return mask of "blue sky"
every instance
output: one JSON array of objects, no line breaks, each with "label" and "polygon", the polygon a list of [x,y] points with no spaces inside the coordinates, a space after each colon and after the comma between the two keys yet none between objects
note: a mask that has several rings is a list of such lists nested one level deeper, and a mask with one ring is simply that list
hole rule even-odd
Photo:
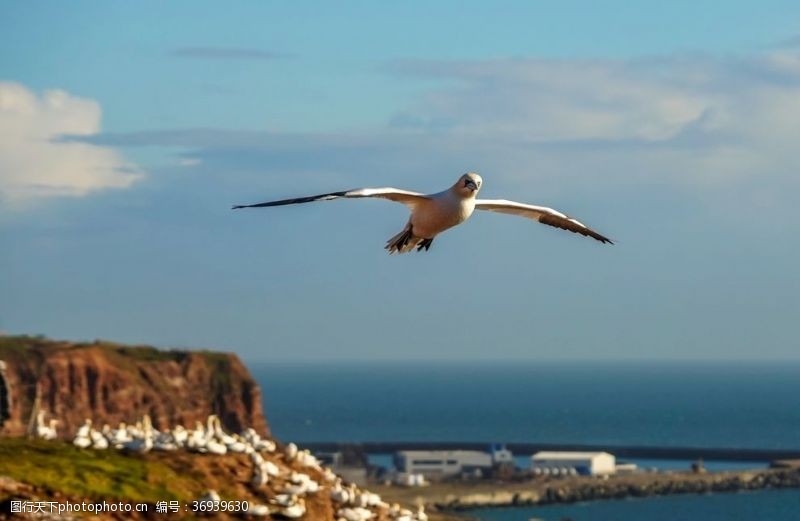
[{"label": "blue sky", "polygon": [[[800,312],[796,149],[800,133],[800,8],[794,2],[598,2],[276,3],[144,2],[18,2],[6,5],[0,27],[0,230],[8,247],[0,251],[0,328],[9,332],[235,350],[249,360],[558,358],[715,359],[797,358],[795,324]],[[395,186],[424,191],[439,191],[468,169],[484,175],[482,196],[511,198],[562,209],[619,241],[614,248],[509,216],[479,215],[439,238],[429,253],[387,258],[381,245],[405,223],[405,209],[380,201],[342,201],[294,208],[232,213],[230,204],[365,186]]]}]

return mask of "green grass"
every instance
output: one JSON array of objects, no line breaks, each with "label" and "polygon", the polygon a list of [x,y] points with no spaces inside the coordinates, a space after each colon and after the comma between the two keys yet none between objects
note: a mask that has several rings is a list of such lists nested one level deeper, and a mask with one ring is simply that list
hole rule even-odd
[{"label": "green grass", "polygon": [[179,361],[186,357],[188,353],[174,350],[164,350],[149,346],[130,346],[110,345],[102,344],[102,347],[111,349],[117,353],[124,356],[135,360],[148,362],[153,361]]},{"label": "green grass", "polygon": [[11,357],[13,355],[20,355],[25,353],[32,347],[44,343],[44,340],[40,337],[18,336],[0,336],[0,359]]},{"label": "green grass", "polygon": [[8,336],[0,335],[0,360],[4,357],[10,358],[14,356],[26,355],[37,350],[53,350],[60,349],[75,350],[97,348],[119,355],[127,359],[149,362],[154,361],[180,361],[187,356],[187,351],[159,349],[151,346],[129,346],[103,340],[97,340],[90,342],[69,342],[53,340],[40,336],[12,335]]},{"label": "green grass", "polygon": [[72,496],[87,498],[110,498],[132,501],[153,503],[160,500],[190,500],[197,495],[197,483],[189,476],[180,475],[164,463],[133,455],[127,455],[114,451],[81,450],[65,442],[28,440],[23,438],[0,438],[0,474],[32,485]]}]

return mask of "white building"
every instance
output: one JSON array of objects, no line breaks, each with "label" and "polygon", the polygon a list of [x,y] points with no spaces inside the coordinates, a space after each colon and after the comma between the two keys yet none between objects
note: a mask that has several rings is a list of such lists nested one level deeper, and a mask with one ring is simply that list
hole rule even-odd
[{"label": "white building", "polygon": [[399,472],[410,474],[421,474],[427,477],[443,477],[456,475],[466,472],[485,471],[491,469],[493,465],[492,455],[486,452],[462,450],[448,451],[432,451],[408,450],[395,453],[395,466]]},{"label": "white building", "polygon": [[614,474],[616,467],[615,457],[611,454],[604,452],[557,452],[543,451],[533,455],[531,459],[531,470],[536,474],[568,475],[573,474],[592,475]]}]

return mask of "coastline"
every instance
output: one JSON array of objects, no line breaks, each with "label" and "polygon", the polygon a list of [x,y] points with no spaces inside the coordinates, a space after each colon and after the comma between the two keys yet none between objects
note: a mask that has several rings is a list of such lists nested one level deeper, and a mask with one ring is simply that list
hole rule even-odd
[{"label": "coastline", "polygon": [[538,506],[618,499],[687,494],[723,493],[772,489],[800,488],[800,468],[718,472],[697,474],[689,472],[647,473],[623,476],[612,476],[607,479],[584,476],[558,479],[544,478],[526,482],[500,483],[473,483],[461,482],[437,483],[421,488],[401,488],[394,486],[372,486],[374,490],[389,500],[410,504],[421,502],[432,510],[468,515],[470,509],[523,506]]}]

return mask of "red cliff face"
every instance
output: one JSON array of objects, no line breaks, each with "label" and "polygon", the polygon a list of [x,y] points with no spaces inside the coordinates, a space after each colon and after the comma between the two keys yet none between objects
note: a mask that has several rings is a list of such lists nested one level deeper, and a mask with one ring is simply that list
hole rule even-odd
[{"label": "red cliff face", "polygon": [[236,432],[251,426],[263,435],[269,432],[262,409],[260,388],[235,354],[203,351],[164,351],[149,347],[131,347],[103,342],[77,343],[54,341],[30,337],[0,336],[0,360],[5,362],[5,370],[0,366],[0,433],[7,435],[24,435],[37,410],[45,410],[48,418],[59,419],[58,432],[60,437],[70,438],[87,417],[101,425],[105,422],[115,427],[120,421],[133,422],[148,413],[157,429],[180,424],[193,427],[196,421],[204,422],[209,414],[217,414],[227,429]]}]

